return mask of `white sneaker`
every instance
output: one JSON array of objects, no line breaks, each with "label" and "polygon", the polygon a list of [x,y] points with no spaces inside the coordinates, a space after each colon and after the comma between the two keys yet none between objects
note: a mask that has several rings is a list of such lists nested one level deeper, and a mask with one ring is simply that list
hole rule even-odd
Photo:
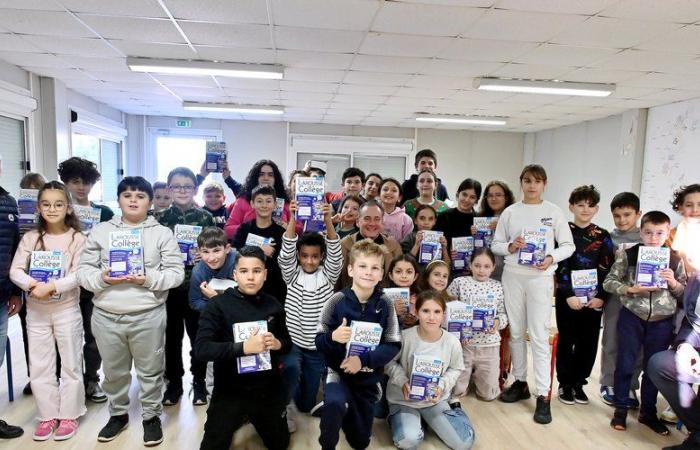
[{"label": "white sneaker", "polygon": [[678,418],[674,411],[672,410],[670,406],[669,405],[660,415],[660,420],[664,422],[672,424],[676,424],[678,422]]}]

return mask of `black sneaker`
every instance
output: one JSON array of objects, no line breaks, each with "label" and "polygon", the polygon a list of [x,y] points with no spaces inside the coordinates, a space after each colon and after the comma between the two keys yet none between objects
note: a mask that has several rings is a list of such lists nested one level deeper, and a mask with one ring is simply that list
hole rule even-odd
[{"label": "black sneaker", "polygon": [[579,404],[588,404],[589,400],[584,390],[583,389],[582,385],[577,385],[573,387],[573,397],[575,402]]},{"label": "black sneaker", "polygon": [[575,400],[574,391],[572,387],[560,385],[558,389],[558,397],[559,401],[567,405],[575,405]]},{"label": "black sneaker", "polygon": [[194,381],[192,387],[193,397],[192,401],[193,405],[197,406],[206,405],[207,401],[208,391],[207,391],[205,382],[201,381]]},{"label": "black sneaker", "polygon": [[128,427],[128,413],[123,415],[115,416],[111,416],[108,422],[102,429],[99,433],[98,438],[98,442],[107,442],[111,441],[117,437],[120,433]]},{"label": "black sneaker", "polygon": [[502,402],[509,403],[513,403],[522,400],[530,398],[530,394],[527,382],[516,380],[513,384],[504,391],[502,393],[499,398]]},{"label": "black sneaker", "polygon": [[24,393],[22,394],[28,396],[33,394],[32,393],[31,383],[28,382],[24,387],[22,392]]},{"label": "black sneaker", "polygon": [[177,404],[183,394],[182,384],[180,380],[180,382],[169,382],[164,395],[163,399],[162,404],[166,406],[172,406]]},{"label": "black sneaker", "polygon": [[9,425],[4,421],[0,419],[0,439],[12,439],[17,438],[23,435],[23,429],[17,426]]},{"label": "black sneaker", "polygon": [[651,429],[656,433],[667,437],[670,433],[669,429],[659,419],[656,415],[645,416],[640,414],[638,417],[638,421],[643,424],[647,426]]},{"label": "black sneaker", "polygon": [[143,435],[144,445],[147,446],[154,446],[160,444],[163,440],[163,433],[162,429],[161,422],[158,416],[153,417],[153,418],[143,421],[144,437]]},{"label": "black sneaker", "polygon": [[321,413],[324,403],[323,401],[322,401],[318,403],[310,410],[309,414],[314,417],[321,417]]},{"label": "black sneaker", "polygon": [[552,419],[551,411],[550,406],[550,401],[544,396],[537,396],[536,409],[533,417],[534,421],[540,424],[547,424],[551,423]]}]

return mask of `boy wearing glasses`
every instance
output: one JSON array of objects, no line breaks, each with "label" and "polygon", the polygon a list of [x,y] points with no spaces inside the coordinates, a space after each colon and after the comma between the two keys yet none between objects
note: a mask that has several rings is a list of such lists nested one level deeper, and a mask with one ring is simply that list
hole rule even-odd
[{"label": "boy wearing glasses", "polygon": [[629,392],[636,361],[641,349],[643,356],[643,371],[641,387],[641,402],[638,420],[660,435],[668,435],[669,431],[657,416],[656,403],[658,391],[649,378],[647,372],[647,363],[653,354],[666,350],[673,341],[673,318],[677,303],[684,296],[685,270],[678,257],[671,252],[670,267],[659,271],[659,276],[667,282],[668,288],[640,286],[637,282],[637,263],[641,246],[654,247],[663,247],[670,231],[670,218],[662,211],[650,211],[641,218],[641,235],[642,243],[617,253],[615,262],[602,286],[608,293],[618,295],[622,304],[617,324],[618,335],[626,337],[618,341],[616,368],[614,375],[614,402],[615,410],[611,425],[615,430],[625,430],[627,413],[629,406]]},{"label": "boy wearing glasses", "polygon": [[[191,274],[195,261],[185,260],[185,281],[178,287],[171,289],[166,304],[167,319],[165,353],[166,364],[165,373],[168,383],[162,403],[167,406],[176,405],[183,393],[182,379],[184,372],[182,353],[182,341],[186,330],[193,348],[198,328],[199,312],[190,308],[188,295]],[[197,207],[193,200],[197,187],[196,175],[187,167],[177,167],[170,172],[167,179],[168,187],[171,191],[172,203],[170,207],[155,213],[155,217],[158,222],[174,231],[176,224],[206,227],[215,225],[212,215],[203,209]],[[191,370],[193,378],[192,388],[194,405],[207,405],[207,393],[205,384],[206,362],[195,359],[191,350]]]}]

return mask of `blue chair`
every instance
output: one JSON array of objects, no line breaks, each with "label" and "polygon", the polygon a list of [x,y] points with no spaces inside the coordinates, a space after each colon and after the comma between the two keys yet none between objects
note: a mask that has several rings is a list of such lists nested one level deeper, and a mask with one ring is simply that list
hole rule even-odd
[{"label": "blue chair", "polygon": [[6,361],[7,369],[8,389],[8,393],[9,401],[12,402],[14,401],[13,382],[12,361],[11,344],[9,336],[8,335],[6,342]]}]

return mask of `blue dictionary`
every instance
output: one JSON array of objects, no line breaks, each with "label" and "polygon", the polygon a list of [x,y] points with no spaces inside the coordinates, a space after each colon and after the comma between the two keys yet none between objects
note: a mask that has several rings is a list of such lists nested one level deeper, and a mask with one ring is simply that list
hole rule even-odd
[{"label": "blue dictionary", "polygon": [[32,228],[37,222],[37,204],[38,190],[34,189],[20,189],[17,201],[19,216],[19,225]]},{"label": "blue dictionary", "polygon": [[194,265],[194,262],[197,255],[197,239],[202,230],[202,226],[176,224],[174,230],[174,234],[179,246],[183,260],[186,266],[190,266]]},{"label": "blue dictionary", "polygon": [[129,275],[145,274],[144,264],[142,234],[140,229],[127,229],[125,230],[113,231],[109,233],[109,263],[110,267],[109,272],[109,277],[121,277]]},{"label": "blue dictionary", "polygon": [[206,166],[207,172],[216,172],[221,173],[227,158],[226,147],[226,142],[206,141]]},{"label": "blue dictionary", "polygon": [[101,209],[90,206],[86,206],[78,205],[74,204],[72,207],[76,215],[79,219],[81,224],[81,231],[87,234],[96,224],[100,223],[101,213]]},{"label": "blue dictionary", "polygon": [[384,288],[383,292],[389,299],[394,305],[398,302],[402,303],[408,312],[410,305],[410,289],[408,288],[394,287],[396,288]]},{"label": "blue dictionary", "polygon": [[667,247],[656,247],[640,246],[639,249],[636,271],[636,284],[645,287],[656,287],[666,289],[668,288],[667,281],[660,277],[659,271],[668,268],[670,263],[670,249]]},{"label": "blue dictionary", "polygon": [[300,177],[296,179],[296,188],[295,197],[297,201],[298,207],[296,215],[296,219],[300,221],[306,221],[306,231],[323,231],[325,227],[323,208],[324,203],[325,181],[323,177]]},{"label": "blue dictionary", "polygon": [[443,236],[443,232],[439,231],[423,231],[423,237],[420,245],[419,254],[419,263],[425,264],[437,259],[441,259],[442,255],[442,247],[440,243],[440,237]]},{"label": "blue dictionary", "polygon": [[486,300],[478,303],[481,305],[494,305],[493,307],[490,306],[486,307],[482,306],[474,307],[473,311],[472,330],[483,332],[494,328],[495,323],[495,300],[493,295],[488,295]]},{"label": "blue dictionary", "polygon": [[586,269],[584,270],[575,270],[571,271],[571,281],[574,294],[583,304],[587,303],[597,295],[598,277],[597,269]]},{"label": "blue dictionary", "polygon": [[426,355],[418,355],[414,355],[409,385],[410,387],[409,399],[420,401],[431,399],[436,396],[443,367],[443,363],[441,359]]},{"label": "blue dictionary", "polygon": [[448,332],[454,335],[463,343],[471,339],[472,337],[472,323],[474,310],[473,306],[460,301],[452,301],[447,303],[446,307],[445,326]]},{"label": "blue dictionary", "polygon": [[[350,340],[346,345],[346,357],[356,356],[360,356],[371,351],[375,350],[380,343],[383,329],[379,324],[373,322],[357,321],[352,321],[351,326],[351,335]],[[362,367],[361,371],[365,372],[372,371],[372,369]]]},{"label": "blue dictionary", "polygon": [[493,239],[494,231],[491,227],[493,223],[497,221],[497,217],[474,217],[474,225],[476,228],[476,233],[474,237],[474,248],[486,247],[490,248]]},{"label": "blue dictionary", "polygon": [[[65,261],[63,251],[32,251],[30,259],[29,271],[28,273],[30,277],[40,282],[46,283],[50,281],[59,279],[65,277]],[[59,294],[54,294],[51,300],[59,300],[62,296]]]},{"label": "blue dictionary", "polygon": [[536,265],[544,261],[546,254],[546,238],[547,228],[539,228],[537,229],[523,229],[522,236],[526,242],[526,246],[520,249],[518,257],[518,264],[525,265]]},{"label": "blue dictionary", "polygon": [[[237,358],[237,369],[239,374],[270,370],[272,369],[270,351],[265,351],[257,354],[242,356]],[[267,322],[264,320],[238,323],[233,325],[234,339],[235,343],[244,342],[256,333],[261,334],[267,332]]]},{"label": "blue dictionary", "polygon": [[452,249],[456,254],[452,262],[453,271],[458,272],[464,272],[468,271],[472,253],[473,253],[475,246],[475,240],[471,237],[457,237],[452,239]]}]

